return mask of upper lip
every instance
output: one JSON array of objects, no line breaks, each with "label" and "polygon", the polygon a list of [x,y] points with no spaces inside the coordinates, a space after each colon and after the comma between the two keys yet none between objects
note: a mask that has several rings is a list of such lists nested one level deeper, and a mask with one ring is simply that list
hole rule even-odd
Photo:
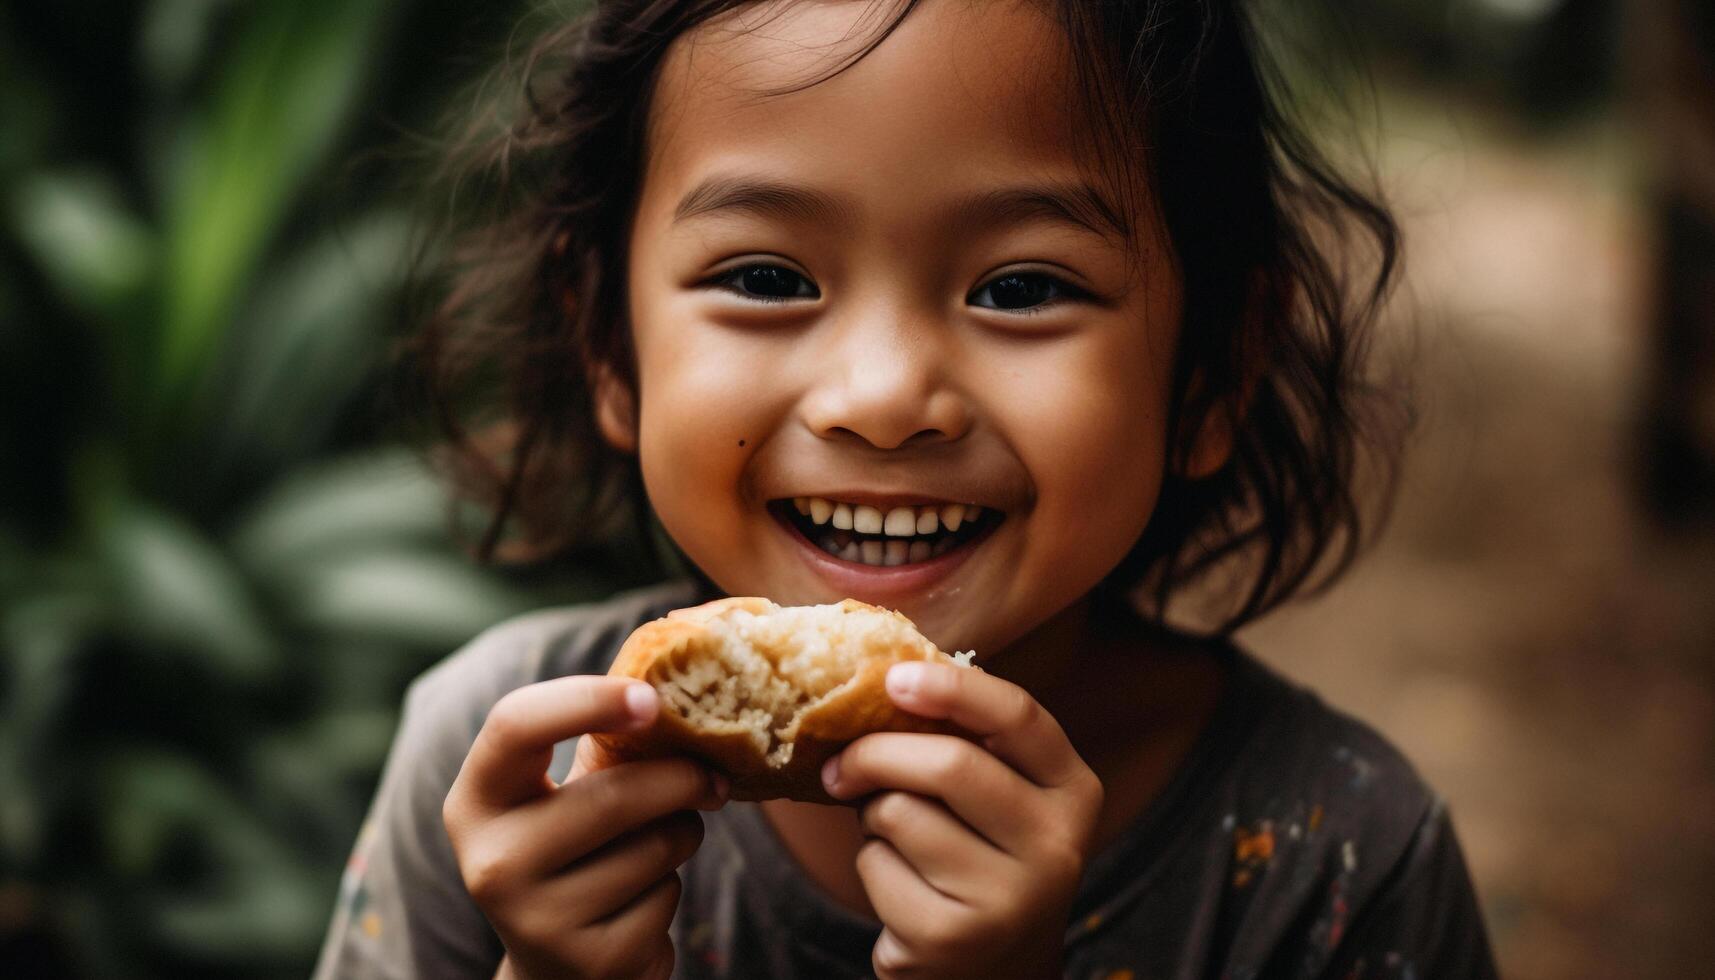
[{"label": "upper lip", "polygon": [[794,493],[780,499],[790,500],[797,497],[818,497],[838,503],[868,505],[883,510],[895,507],[928,506],[943,506],[955,504],[976,505],[995,510],[1004,510],[973,495],[968,496],[850,489],[839,489],[814,492]]}]

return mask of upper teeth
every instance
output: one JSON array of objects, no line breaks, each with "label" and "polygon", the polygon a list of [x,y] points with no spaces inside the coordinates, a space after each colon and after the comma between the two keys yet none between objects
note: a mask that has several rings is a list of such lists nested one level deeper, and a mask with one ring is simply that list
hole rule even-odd
[{"label": "upper teeth", "polygon": [[882,534],[892,537],[906,537],[932,534],[942,528],[954,532],[964,523],[976,520],[982,511],[978,505],[954,504],[893,507],[885,512],[874,506],[840,502],[818,497],[795,497],[793,501],[795,509],[818,525],[831,523],[834,528],[868,534]]}]

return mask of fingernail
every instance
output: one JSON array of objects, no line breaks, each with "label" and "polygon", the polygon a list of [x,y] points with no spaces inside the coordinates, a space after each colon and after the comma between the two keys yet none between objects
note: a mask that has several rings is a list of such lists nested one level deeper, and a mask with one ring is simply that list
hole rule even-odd
[{"label": "fingernail", "polygon": [[721,804],[727,801],[730,788],[730,780],[722,773],[713,773],[711,780],[716,801]]},{"label": "fingernail", "polygon": [[827,760],[822,769],[822,780],[826,789],[832,793],[839,780],[839,756],[835,755]]},{"label": "fingernail", "polygon": [[628,711],[632,717],[634,724],[641,726],[652,720],[658,706],[658,696],[652,687],[645,683],[637,683],[628,686],[624,694],[624,700]]},{"label": "fingernail", "polygon": [[920,663],[902,663],[892,666],[886,677],[886,687],[892,695],[908,695],[914,693],[919,686],[923,677],[925,664]]}]

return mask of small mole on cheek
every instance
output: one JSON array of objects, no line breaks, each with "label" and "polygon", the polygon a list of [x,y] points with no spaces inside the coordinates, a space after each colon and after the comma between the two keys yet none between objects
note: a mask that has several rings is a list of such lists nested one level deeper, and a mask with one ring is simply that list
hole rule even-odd
[{"label": "small mole on cheek", "polygon": [[746,444],[746,440],[741,438],[738,442],[738,447],[744,447]]}]

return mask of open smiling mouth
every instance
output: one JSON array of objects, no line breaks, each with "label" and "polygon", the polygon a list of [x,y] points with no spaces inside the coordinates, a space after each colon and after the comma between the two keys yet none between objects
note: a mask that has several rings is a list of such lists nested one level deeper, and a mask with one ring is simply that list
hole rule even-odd
[{"label": "open smiling mouth", "polygon": [[842,561],[863,565],[888,567],[924,563],[965,547],[983,538],[1005,519],[1000,511],[974,505],[938,503],[882,508],[814,497],[774,499],[767,506],[774,515],[813,546]]}]

